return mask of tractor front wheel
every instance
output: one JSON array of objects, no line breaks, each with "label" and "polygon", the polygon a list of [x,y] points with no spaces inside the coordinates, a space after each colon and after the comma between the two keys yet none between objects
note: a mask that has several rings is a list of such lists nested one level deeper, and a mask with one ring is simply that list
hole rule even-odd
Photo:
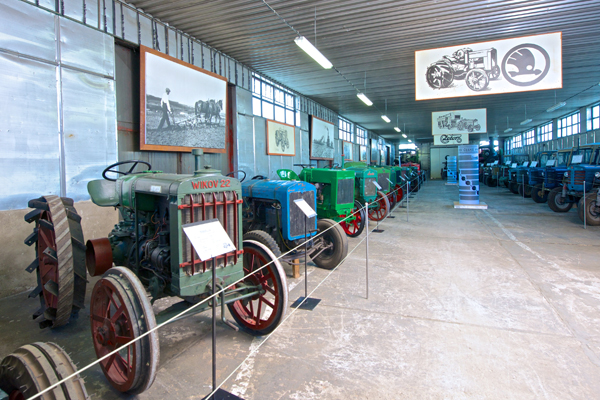
[{"label": "tractor front wheel", "polygon": [[342,228],[348,236],[352,237],[356,237],[360,235],[364,229],[365,226],[366,212],[364,208],[358,200],[354,200],[354,207],[352,211],[353,217],[354,215],[354,220],[350,221],[346,220],[341,222],[340,224]]},{"label": "tractor front wheel", "polygon": [[343,259],[347,256],[348,250],[348,242],[344,231],[339,224],[330,219],[319,219],[317,222],[317,234],[315,250],[321,252],[316,256],[311,258],[318,267],[330,270],[338,266]]},{"label": "tractor front wheel", "polygon": [[508,186],[509,190],[514,194],[518,194],[519,193],[518,191],[519,185],[518,183],[513,181],[514,182],[510,182]]},{"label": "tractor front wheel", "polygon": [[548,192],[546,192],[543,188],[543,184],[538,184],[533,187],[531,194],[531,197],[535,203],[543,203],[547,202],[548,198]]},{"label": "tractor front wheel", "polygon": [[376,200],[371,204],[368,211],[369,215],[369,219],[373,221],[380,221],[384,219],[388,214],[390,210],[390,205],[387,196],[382,193],[383,192],[378,191]]},{"label": "tractor front wheel", "polygon": [[531,197],[532,191],[532,190],[531,186],[527,185],[520,184],[519,186],[518,184],[518,194],[523,197],[527,198]]},{"label": "tractor front wheel", "polygon": [[476,68],[469,71],[465,77],[465,81],[468,87],[472,90],[477,91],[481,91],[488,87],[489,80],[488,75],[484,70]]},{"label": "tractor front wheel", "polygon": [[548,195],[548,205],[552,211],[560,213],[564,212],[568,212],[572,207],[573,203],[569,202],[561,196],[562,191],[562,187],[556,187],[551,190]]},{"label": "tractor front wheel", "polygon": [[577,206],[578,210],[578,215],[582,222],[584,221],[584,214],[585,216],[586,224],[593,226],[597,226],[600,225],[600,206],[597,202],[597,193],[590,193],[585,196],[585,208],[583,203],[584,197],[580,199]]}]

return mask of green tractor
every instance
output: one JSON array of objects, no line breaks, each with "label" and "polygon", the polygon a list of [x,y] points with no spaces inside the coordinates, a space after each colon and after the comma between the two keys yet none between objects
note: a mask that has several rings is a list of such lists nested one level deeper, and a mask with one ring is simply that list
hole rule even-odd
[{"label": "green tractor", "polygon": [[378,172],[374,169],[361,162],[350,162],[345,165],[345,169],[355,172],[355,199],[359,201],[361,205],[369,203],[368,218],[374,221],[381,221],[387,216],[391,209],[388,197],[381,191],[382,187],[378,184]]},{"label": "green tractor", "polygon": [[[158,368],[160,351],[156,322],[166,321],[187,310],[185,317],[209,308],[208,302],[198,304],[221,289],[226,289],[212,300],[222,308],[221,317],[224,323],[236,329],[237,327],[225,319],[225,305],[241,329],[253,335],[268,335],[281,323],[286,314],[288,293],[285,273],[280,263],[268,248],[255,240],[242,240],[242,190],[240,182],[206,166],[201,168],[202,150],[193,150],[196,157],[196,172],[191,175],[169,174],[151,170],[150,164],[142,161],[122,161],[107,167],[102,174],[103,179],[90,181],[87,186],[92,202],[101,207],[116,207],[120,213],[120,220],[106,238],[89,240],[85,246],[85,265],[90,276],[99,276],[91,294],[90,313],[92,343],[98,358],[119,350],[99,363],[105,376],[115,389],[133,394],[141,393],[152,385]],[[37,238],[36,249],[45,251],[37,261],[47,269],[55,267],[42,278],[51,278],[44,285],[60,299],[65,294],[80,293],[85,281],[85,274],[73,267],[72,259],[80,256],[76,252],[83,244],[80,230],[60,231],[68,222],[64,214],[76,221],[70,202],[56,198],[40,202],[41,218],[35,224],[46,231]],[[152,306],[154,300],[175,295],[182,300],[155,315]],[[197,229],[196,247],[183,230]],[[73,244],[73,254],[66,254],[61,250],[67,247],[64,243]],[[53,304],[47,304],[47,310],[62,310],[60,305]],[[63,318],[53,311],[46,313],[46,318]],[[142,172],[133,172],[141,164],[147,165]],[[82,298],[72,306],[82,308]]]},{"label": "green tractor", "polygon": [[365,223],[366,213],[360,202],[354,199],[354,184],[355,172],[342,169],[316,168],[312,165],[306,164],[293,164],[304,168],[298,176],[293,170],[285,169],[281,169],[276,172],[281,180],[299,180],[311,183],[316,187],[317,192],[316,201],[317,207],[316,211],[319,219],[329,219],[339,222],[346,234],[351,237],[356,237],[360,235],[364,229]]}]

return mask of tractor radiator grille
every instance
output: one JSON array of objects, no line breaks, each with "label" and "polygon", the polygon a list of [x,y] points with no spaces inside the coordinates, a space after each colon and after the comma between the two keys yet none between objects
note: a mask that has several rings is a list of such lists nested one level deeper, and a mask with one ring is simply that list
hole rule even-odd
[{"label": "tractor radiator grille", "polygon": [[369,197],[370,196],[376,196],[377,194],[377,189],[375,185],[373,183],[377,179],[373,178],[366,178],[365,181],[365,196]]},{"label": "tractor radiator grille", "polygon": [[574,184],[577,185],[582,185],[584,181],[585,179],[586,181],[585,171],[583,170],[575,170],[574,173]]},{"label": "tractor radiator grille", "polygon": [[341,179],[338,181],[337,204],[344,204],[353,203],[354,195],[354,179]]},{"label": "tractor radiator grille", "polygon": [[389,177],[389,173],[382,173],[378,174],[378,184],[383,188],[381,189],[385,192],[388,192],[389,190],[389,180],[388,182]]},{"label": "tractor radiator grille", "polygon": [[[290,220],[290,231],[289,233],[290,237],[296,237],[300,236],[304,237],[305,227],[305,214],[300,209],[300,208],[294,205],[294,200],[302,198],[314,209],[315,207],[314,191],[302,192],[294,192],[290,193],[290,210],[289,214]],[[309,232],[314,229],[316,216],[307,220],[307,228]]]},{"label": "tractor radiator grille", "polygon": [[542,171],[540,170],[532,170],[531,173],[531,180],[540,181],[543,179],[542,176]]},{"label": "tractor radiator grille", "polygon": [[[182,225],[217,218],[225,229],[233,244],[237,247],[239,238],[238,224],[238,220],[240,213],[240,205],[243,201],[237,197],[237,192],[231,191],[229,192],[218,192],[188,195],[184,197],[180,206],[178,206],[181,214],[181,221]],[[185,268],[187,274],[191,275],[209,270],[216,264],[217,268],[237,263],[238,257],[243,251],[236,250],[203,262],[199,260],[197,253],[193,250],[192,246],[182,229],[180,233],[182,249],[182,256],[180,264],[180,268]]]}]

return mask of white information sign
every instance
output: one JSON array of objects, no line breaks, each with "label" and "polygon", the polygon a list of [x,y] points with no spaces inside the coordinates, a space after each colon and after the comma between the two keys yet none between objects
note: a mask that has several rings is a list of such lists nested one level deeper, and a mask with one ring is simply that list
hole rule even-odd
[{"label": "white information sign", "polygon": [[387,181],[392,185],[393,185],[393,182],[388,178],[386,178]]},{"label": "white information sign", "polygon": [[303,199],[301,198],[299,199],[295,199],[294,201],[296,204],[306,216],[308,218],[312,218],[316,216],[317,215],[313,208]]},{"label": "white information sign", "polygon": [[510,165],[511,161],[510,163],[510,160],[506,160],[508,161],[505,161],[505,165]]},{"label": "white information sign", "polygon": [[583,155],[581,154],[579,155],[574,155],[573,154],[571,163],[574,164],[580,164],[583,160]]},{"label": "white information sign", "polygon": [[495,161],[494,161],[492,165],[498,165],[499,163],[499,161],[497,160]]},{"label": "white information sign", "polygon": [[532,161],[530,165],[530,167],[537,167],[538,161]]},{"label": "white information sign", "polygon": [[524,162],[523,162],[522,166],[524,167],[528,167],[529,163],[530,162],[526,161]]},{"label": "white information sign", "polygon": [[434,139],[434,145],[437,146],[454,145],[465,144],[469,144],[469,134],[465,133],[464,134],[459,133],[455,134],[449,134],[433,135]]},{"label": "white information sign", "polygon": [[551,167],[555,165],[556,161],[557,160],[548,160],[546,164],[547,167]]},{"label": "white information sign", "polygon": [[487,132],[487,119],[486,108],[481,109],[455,110],[450,111],[432,112],[432,134],[437,135],[459,133],[465,132],[472,133],[483,133]]},{"label": "white information sign", "polygon": [[511,168],[516,168],[517,167],[517,163],[512,163]]},{"label": "white information sign", "polygon": [[377,183],[379,182],[373,181],[373,183],[376,187],[378,190],[382,190],[382,187]]},{"label": "white information sign", "polygon": [[562,88],[562,32],[544,34],[453,46],[449,47],[415,51],[415,90],[416,100],[423,100],[543,90]]},{"label": "white information sign", "polygon": [[237,250],[218,219],[213,219],[187,224],[182,226],[184,232],[190,241],[201,261],[205,261],[220,255]]}]

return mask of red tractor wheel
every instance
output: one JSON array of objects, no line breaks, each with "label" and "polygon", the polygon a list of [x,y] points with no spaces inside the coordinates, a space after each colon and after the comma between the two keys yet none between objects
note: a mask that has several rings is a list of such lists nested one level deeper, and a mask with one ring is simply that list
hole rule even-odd
[{"label": "red tractor wheel", "polygon": [[[355,200],[353,209],[352,213],[355,218],[354,220],[348,222],[347,220],[341,222],[340,224],[343,229],[348,236],[352,237],[356,237],[360,235],[364,229],[365,225],[366,212],[361,203],[357,200]],[[341,218],[345,218],[347,216],[340,216]]]},{"label": "red tractor wheel", "polygon": [[108,270],[94,286],[91,299],[90,312],[92,339],[97,358],[103,357],[116,349],[120,350],[99,363],[109,383],[117,390],[134,394],[139,394],[148,389],[153,383],[159,361],[160,353],[157,330],[128,345],[131,341],[151,330],[156,326],[154,313],[141,282],[133,272],[123,267],[115,267]]},{"label": "red tractor wheel", "polygon": [[388,214],[390,210],[390,205],[387,196],[382,193],[383,192],[378,191],[376,200],[369,206],[369,219],[373,221],[380,221],[384,219]]},{"label": "red tractor wheel", "polygon": [[[253,335],[260,336],[271,333],[285,317],[288,297],[287,284],[284,271],[279,261],[265,245],[253,240],[243,240],[243,267],[246,277],[242,283],[252,287],[257,287],[262,292],[252,297],[236,301],[228,305],[229,310],[236,322],[246,331]],[[261,269],[265,264],[270,264]],[[257,273],[252,273],[260,269]]]}]

